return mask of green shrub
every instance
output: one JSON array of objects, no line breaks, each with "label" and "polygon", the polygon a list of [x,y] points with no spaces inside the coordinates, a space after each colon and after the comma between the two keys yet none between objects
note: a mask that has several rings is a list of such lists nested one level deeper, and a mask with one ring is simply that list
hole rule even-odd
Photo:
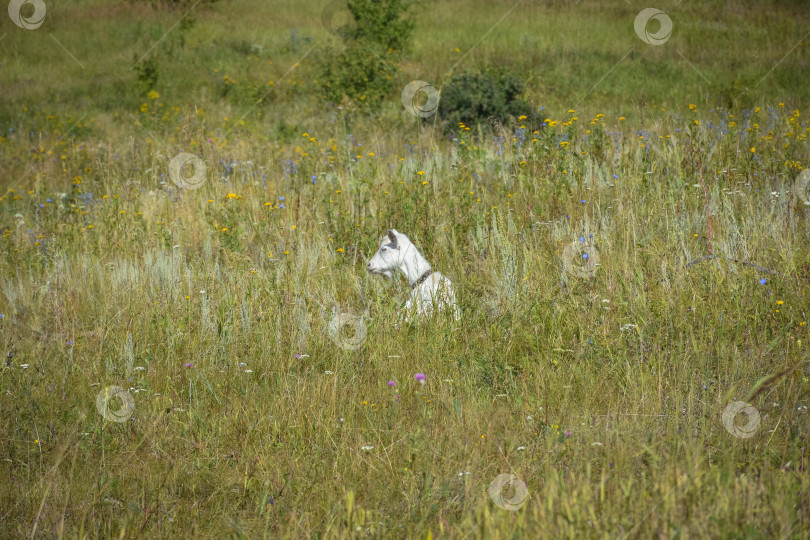
[{"label": "green shrub", "polygon": [[322,85],[322,94],[325,99],[333,103],[340,103],[344,97],[359,102],[374,103],[390,93],[394,83],[394,77],[398,68],[398,61],[390,55],[384,56],[370,53],[361,45],[357,42],[353,42],[341,51],[330,51],[319,65],[320,74],[319,79]]},{"label": "green shrub", "polygon": [[490,125],[489,118],[494,117],[505,123],[509,116],[529,115],[532,111],[529,104],[522,96],[526,85],[520,78],[505,72],[489,72],[462,73],[455,75],[442,89],[439,111],[448,128],[453,129],[462,121],[467,127],[482,123]]},{"label": "green shrub", "polygon": [[353,18],[353,23],[339,33],[344,45],[339,49],[327,49],[319,58],[317,63],[323,99],[337,104],[346,98],[357,102],[373,103],[390,94],[396,84],[395,75],[398,69],[402,53],[408,48],[415,22],[408,13],[411,2],[407,0],[348,0],[346,6]]},{"label": "green shrub", "polygon": [[368,45],[374,45],[386,51],[405,52],[408,48],[415,22],[408,13],[411,3],[406,0],[347,0],[347,6],[353,17],[355,23],[348,32],[348,39]]},{"label": "green shrub", "polygon": [[144,95],[148,94],[156,86],[159,77],[157,61],[153,57],[149,57],[136,64],[135,69],[137,76],[137,85],[139,94]]}]

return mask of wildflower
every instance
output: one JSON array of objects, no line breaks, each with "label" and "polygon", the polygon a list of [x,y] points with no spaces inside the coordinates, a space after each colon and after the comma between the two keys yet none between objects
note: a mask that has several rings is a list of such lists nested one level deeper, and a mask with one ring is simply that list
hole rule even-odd
[{"label": "wildflower", "polygon": [[395,386],[395,381],[393,380],[389,380],[387,384],[390,388],[391,387]]},{"label": "wildflower", "polygon": [[777,305],[782,305],[784,302],[780,300],[778,302],[777,300]]},{"label": "wildflower", "polygon": [[414,378],[422,384],[424,385],[425,377],[426,376],[422,373],[416,373],[414,376]]},{"label": "wildflower", "polygon": [[191,363],[187,363],[186,362],[185,367],[193,367],[193,364]]},{"label": "wildflower", "polygon": [[570,437],[570,432],[571,431],[567,430],[565,432],[565,437],[568,438]]},{"label": "wildflower", "polygon": [[765,285],[767,283],[767,279],[763,279],[765,278],[761,279],[759,283],[762,285]]}]

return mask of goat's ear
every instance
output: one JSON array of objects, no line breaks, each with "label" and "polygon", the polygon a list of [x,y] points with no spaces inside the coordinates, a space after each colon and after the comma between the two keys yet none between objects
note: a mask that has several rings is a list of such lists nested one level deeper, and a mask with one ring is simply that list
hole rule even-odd
[{"label": "goat's ear", "polygon": [[389,230],[388,229],[387,234],[388,237],[395,246],[397,245],[397,238],[394,230]]}]

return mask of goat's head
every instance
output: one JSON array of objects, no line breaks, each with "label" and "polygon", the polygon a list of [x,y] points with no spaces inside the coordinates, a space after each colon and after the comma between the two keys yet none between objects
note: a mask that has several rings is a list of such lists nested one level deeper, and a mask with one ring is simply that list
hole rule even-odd
[{"label": "goat's head", "polygon": [[367,270],[373,274],[381,274],[386,275],[389,279],[393,279],[393,273],[400,268],[403,255],[403,245],[409,243],[408,237],[394,230],[388,230],[381,242],[380,248],[367,264]]}]

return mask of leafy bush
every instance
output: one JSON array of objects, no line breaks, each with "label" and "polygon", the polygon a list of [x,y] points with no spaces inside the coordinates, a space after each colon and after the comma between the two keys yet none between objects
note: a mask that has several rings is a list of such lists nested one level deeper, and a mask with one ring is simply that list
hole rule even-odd
[{"label": "leafy bush", "polygon": [[347,7],[353,16],[355,24],[347,32],[349,39],[368,45],[372,44],[378,46],[383,50],[389,50],[397,52],[404,52],[408,48],[415,22],[407,13],[411,4],[406,0],[347,0]]},{"label": "leafy bush", "polygon": [[156,87],[159,76],[158,71],[158,66],[156,61],[153,57],[149,57],[136,64],[135,68],[137,75],[137,83],[139,94],[144,96]]},{"label": "leafy bush", "polygon": [[408,48],[415,22],[407,12],[411,4],[410,0],[347,0],[346,6],[354,21],[338,32],[344,45],[340,50],[328,49],[318,60],[319,80],[323,91],[322,95],[327,101],[338,103],[345,99],[369,103],[377,101],[390,93],[393,89],[402,53]]},{"label": "leafy bush", "polygon": [[509,116],[517,117],[523,114],[528,115],[532,112],[528,103],[522,96],[526,84],[519,78],[509,73],[488,71],[489,72],[468,72],[457,74],[442,89],[439,111],[447,126],[452,129],[460,122],[470,126],[483,122],[489,125],[489,119],[495,117],[504,123]]},{"label": "leafy bush", "polygon": [[339,104],[344,97],[354,101],[370,103],[378,101],[390,93],[398,67],[398,61],[390,55],[383,56],[371,54],[358,43],[353,42],[341,51],[330,51],[319,65],[324,100]]}]

